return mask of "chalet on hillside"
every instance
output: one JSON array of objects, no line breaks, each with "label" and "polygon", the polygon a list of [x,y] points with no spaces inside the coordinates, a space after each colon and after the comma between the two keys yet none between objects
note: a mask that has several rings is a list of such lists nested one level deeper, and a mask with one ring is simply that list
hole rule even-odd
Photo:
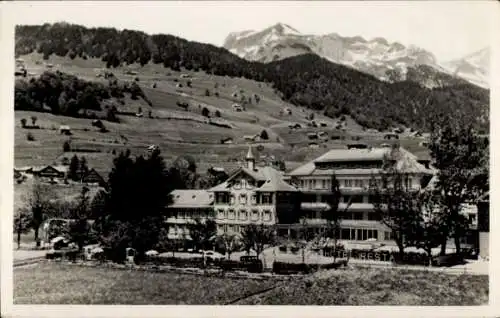
[{"label": "chalet on hillside", "polygon": [[50,165],[40,168],[33,168],[32,173],[33,171],[33,175],[37,177],[55,179],[53,178],[62,179],[66,176],[67,167],[63,167],[63,166],[59,167],[55,167],[51,165]]},{"label": "chalet on hillside", "polygon": [[243,110],[243,109],[242,105],[238,104],[233,104],[232,106],[233,110],[234,110],[238,112],[244,111]]},{"label": "chalet on hillside", "polygon": [[89,170],[87,174],[83,177],[82,182],[88,184],[104,185],[106,183],[103,177],[93,168]]},{"label": "chalet on hillside", "polygon": [[222,138],[221,140],[221,144],[231,144],[233,143],[233,139],[232,137],[228,137],[226,138]]},{"label": "chalet on hillside", "polygon": [[69,135],[71,134],[71,130],[70,126],[66,125],[61,125],[59,128],[60,135],[61,134]]}]

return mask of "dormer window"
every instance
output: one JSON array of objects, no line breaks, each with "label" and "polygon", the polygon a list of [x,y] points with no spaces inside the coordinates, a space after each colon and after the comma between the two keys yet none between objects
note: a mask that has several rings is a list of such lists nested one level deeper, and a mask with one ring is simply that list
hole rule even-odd
[{"label": "dormer window", "polygon": [[234,189],[241,189],[241,182],[238,180],[236,180],[233,185]]}]

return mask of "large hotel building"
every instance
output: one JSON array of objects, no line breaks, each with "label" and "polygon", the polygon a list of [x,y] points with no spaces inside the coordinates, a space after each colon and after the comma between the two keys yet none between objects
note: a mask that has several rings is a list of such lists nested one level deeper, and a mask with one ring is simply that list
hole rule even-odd
[{"label": "large hotel building", "polygon": [[[340,240],[365,241],[369,239],[380,241],[392,242],[391,231],[378,220],[372,202],[369,191],[370,181],[380,179],[384,163],[389,163],[408,176],[406,186],[416,190],[429,184],[435,172],[426,165],[419,162],[416,156],[402,148],[342,149],[334,149],[288,173],[284,173],[270,166],[258,166],[250,147],[245,159],[246,164],[233,171],[225,182],[206,190],[175,190],[172,194],[174,203],[168,207],[169,215],[167,222],[171,224],[169,236],[173,238],[189,238],[188,224],[196,218],[212,218],[216,221],[218,233],[232,232],[241,233],[246,225],[253,223],[277,226],[279,235],[295,239],[303,230],[318,234],[326,227],[326,221],[321,218],[322,211],[329,209],[326,199],[331,190],[331,176],[335,175],[340,184],[341,198],[339,210],[345,212],[341,221]],[[298,219],[298,215],[306,216]]]}]

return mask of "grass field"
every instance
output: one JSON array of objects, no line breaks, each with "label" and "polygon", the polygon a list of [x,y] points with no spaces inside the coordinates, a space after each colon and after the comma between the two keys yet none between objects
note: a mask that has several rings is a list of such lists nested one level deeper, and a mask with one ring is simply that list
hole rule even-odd
[{"label": "grass field", "polygon": [[[382,269],[373,269],[326,271],[284,282],[279,282],[272,278],[262,281],[247,279],[234,279],[171,273],[157,273],[137,271],[83,267],[60,264],[41,263],[37,265],[14,269],[14,304],[21,304],[182,304],[225,304],[243,298],[234,304],[287,305],[480,305],[488,303],[488,276],[462,276],[420,271],[393,271]],[[249,295],[274,286],[277,288],[253,296]]]},{"label": "grass field", "polygon": [[457,306],[486,305],[488,301],[488,276],[459,276],[421,271],[396,271],[385,269],[358,269],[356,270],[319,272],[311,278],[298,279],[265,293],[244,299],[236,304],[243,305],[326,305],[381,306],[400,305],[413,306]]},{"label": "grass field", "polygon": [[181,274],[165,273],[155,273],[136,271],[81,267],[58,264],[39,264],[34,267],[19,268],[14,271],[14,304],[124,304],[147,305],[187,304],[210,305],[224,304],[245,295],[270,287],[276,283],[272,280],[266,281],[260,281],[249,279],[228,279]]}]

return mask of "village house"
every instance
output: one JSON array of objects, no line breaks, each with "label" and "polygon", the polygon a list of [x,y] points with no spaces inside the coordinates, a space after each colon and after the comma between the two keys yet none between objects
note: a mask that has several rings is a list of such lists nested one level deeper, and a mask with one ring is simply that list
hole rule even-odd
[{"label": "village house", "polygon": [[61,125],[59,128],[59,130],[60,134],[69,135],[71,135],[71,130],[70,126],[66,125]]},{"label": "village house", "polygon": [[65,166],[56,166],[49,165],[41,167],[36,167],[32,168],[31,172],[35,177],[54,180],[55,179],[64,179],[66,175],[67,171],[67,167]]},{"label": "village house", "polygon": [[[363,241],[370,239],[381,241],[392,241],[392,232],[377,219],[369,193],[369,186],[373,176],[379,179],[383,164],[387,158],[392,158],[391,161],[397,169],[408,174],[406,184],[409,188],[418,189],[426,176],[429,180],[433,172],[418,163],[416,157],[404,149],[372,148],[374,149],[334,149],[292,171],[287,175],[289,182],[297,186],[302,193],[302,200],[301,207],[307,217],[307,225],[313,233],[321,233],[326,225],[326,221],[321,218],[322,212],[328,210],[327,198],[331,191],[332,176],[335,175],[339,183],[342,196],[339,206],[339,210],[346,211],[345,216],[341,222],[341,228],[340,239],[345,240]],[[280,232],[296,238],[297,232],[304,226],[299,224],[279,224]]]},{"label": "village house", "polygon": [[90,185],[104,185],[106,182],[104,178],[93,168],[86,173],[82,179],[82,183],[84,183]]}]

